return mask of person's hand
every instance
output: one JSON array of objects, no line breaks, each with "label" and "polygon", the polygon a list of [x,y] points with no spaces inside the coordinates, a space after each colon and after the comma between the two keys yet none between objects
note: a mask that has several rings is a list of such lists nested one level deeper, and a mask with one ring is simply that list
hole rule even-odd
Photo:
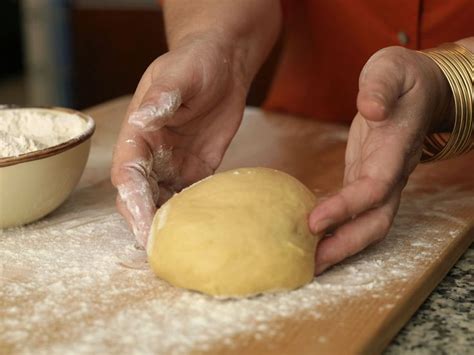
[{"label": "person's hand", "polygon": [[343,187],[338,193],[319,204],[310,215],[310,226],[313,232],[333,231],[320,242],[316,256],[316,274],[320,273],[330,266],[362,250],[371,244],[382,239],[388,232],[398,208],[401,194],[409,176],[420,160],[423,140],[426,133],[438,125],[440,119],[445,119],[449,116],[451,99],[447,82],[435,63],[421,53],[399,47],[390,47],[379,51],[367,62],[361,73],[359,81],[359,92],[357,102],[358,112],[351,125],[346,153]]},{"label": "person's hand", "polygon": [[148,68],[141,79],[127,112],[115,149],[112,170],[112,183],[118,190],[117,205],[120,212],[132,227],[138,243],[141,247],[145,247],[150,226],[157,207],[176,191],[213,173],[219,164],[226,149],[240,124],[245,104],[248,82],[244,77],[242,65],[232,56],[231,50],[219,45],[216,41],[201,34],[198,38],[190,38],[153,62]]}]

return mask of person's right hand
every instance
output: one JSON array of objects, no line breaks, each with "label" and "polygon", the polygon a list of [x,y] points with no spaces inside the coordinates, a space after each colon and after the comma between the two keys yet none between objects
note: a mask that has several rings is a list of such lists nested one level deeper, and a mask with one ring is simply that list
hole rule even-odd
[{"label": "person's right hand", "polygon": [[142,247],[146,246],[149,229],[157,207],[182,188],[213,173],[219,164],[224,153],[240,124],[245,104],[249,83],[244,72],[244,68],[237,58],[233,57],[231,49],[220,46],[216,40],[201,36],[198,38],[190,38],[157,59],[150,65],[142,77],[127,111],[115,149],[112,170],[112,183],[118,190],[117,207],[132,228],[138,243]]}]

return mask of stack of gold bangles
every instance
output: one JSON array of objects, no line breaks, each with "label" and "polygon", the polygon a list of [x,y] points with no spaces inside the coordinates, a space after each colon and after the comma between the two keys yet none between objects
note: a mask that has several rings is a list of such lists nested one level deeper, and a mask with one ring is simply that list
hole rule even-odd
[{"label": "stack of gold bangles", "polygon": [[474,99],[473,91],[474,79],[474,55],[467,49],[457,44],[451,43],[447,43],[437,48],[426,50],[422,52],[434,61],[439,67],[445,76],[450,86],[454,101],[454,124],[453,129],[449,136],[442,133],[436,133],[428,135],[425,139],[421,161],[426,162],[434,161],[448,158],[460,155],[467,152],[473,148],[473,133],[474,125],[473,121]]}]

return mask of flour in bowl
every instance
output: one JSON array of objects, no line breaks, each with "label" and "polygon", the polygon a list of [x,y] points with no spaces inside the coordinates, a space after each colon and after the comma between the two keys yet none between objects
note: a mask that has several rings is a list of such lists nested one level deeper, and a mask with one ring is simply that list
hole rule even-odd
[{"label": "flour in bowl", "polygon": [[89,126],[88,122],[77,115],[73,114],[45,109],[35,109],[20,108],[16,109],[6,109],[0,110],[0,158],[12,157],[58,145],[79,136],[86,131]]}]

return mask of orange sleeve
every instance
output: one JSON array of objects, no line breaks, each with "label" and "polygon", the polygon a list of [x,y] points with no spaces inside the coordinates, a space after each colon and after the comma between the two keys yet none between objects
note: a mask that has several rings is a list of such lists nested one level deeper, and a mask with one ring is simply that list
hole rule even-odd
[{"label": "orange sleeve", "polygon": [[284,17],[284,27],[283,48],[280,54],[279,65],[274,77],[264,105],[266,109],[281,111],[334,122],[350,122],[357,111],[356,103],[359,74],[367,60],[378,50],[388,46],[397,45],[412,49],[427,48],[473,35],[474,0],[453,0],[449,1],[431,0],[345,0],[318,1],[314,0],[281,0]]}]

